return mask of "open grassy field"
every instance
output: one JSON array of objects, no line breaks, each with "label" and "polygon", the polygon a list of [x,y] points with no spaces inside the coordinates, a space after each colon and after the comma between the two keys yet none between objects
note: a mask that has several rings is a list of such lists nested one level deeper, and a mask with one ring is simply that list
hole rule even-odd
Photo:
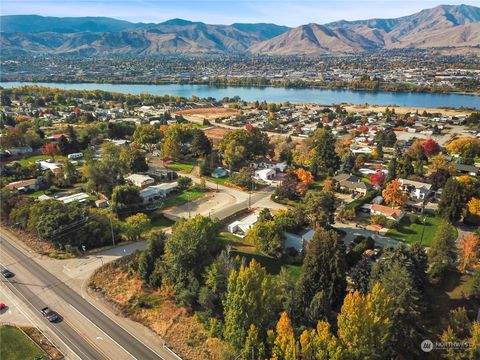
[{"label": "open grassy field", "polygon": [[[396,240],[405,242],[411,244],[418,242],[425,246],[430,246],[436,231],[438,228],[442,220],[439,216],[427,216],[426,219],[425,226],[420,223],[413,222],[408,223],[408,220],[401,219],[398,229],[390,229],[386,235]],[[423,221],[423,216],[420,216],[419,219]],[[422,238],[422,231],[423,233],[423,241]]]},{"label": "open grassy field", "polygon": [[[52,156],[42,155],[33,155],[20,160],[19,159],[19,163],[23,166],[30,165],[28,164],[33,164],[38,160],[43,160],[52,159]],[[64,156],[60,155],[56,155],[55,158],[55,162],[62,162],[67,158]]]},{"label": "open grassy field", "polygon": [[193,167],[197,164],[196,160],[184,160],[186,161],[172,163],[167,165],[167,167],[175,171],[182,173],[191,173],[193,169]]},{"label": "open grassy field", "polygon": [[171,220],[167,218],[162,214],[159,214],[155,212],[152,216],[151,221],[151,228],[162,229],[167,228],[172,226],[174,222]]},{"label": "open grassy field", "polygon": [[471,319],[475,317],[478,310],[478,304],[473,300],[468,300],[465,296],[468,292],[470,285],[473,280],[473,276],[466,274],[462,274],[453,270],[446,272],[445,278],[441,284],[437,286],[429,285],[426,288],[427,297],[431,306],[431,310],[429,314],[429,318],[434,334],[439,334],[445,329],[448,324],[449,317],[448,315],[450,311],[458,307],[465,307],[470,315]]},{"label": "open grassy field", "polygon": [[19,360],[34,359],[39,356],[43,356],[46,354],[36,346],[22,331],[17,328],[11,327],[0,327],[0,359],[5,360]]},{"label": "open grassy field", "polygon": [[202,191],[195,190],[191,189],[193,190],[184,190],[176,194],[173,194],[164,200],[162,208],[168,208],[170,207],[182,205],[188,202],[188,201],[192,201],[196,200],[200,198],[206,194],[206,192]]},{"label": "open grassy field", "polygon": [[222,178],[216,178],[209,176],[208,175],[207,180],[217,184],[223,185],[227,182],[230,182],[231,180],[231,178],[227,176]]}]

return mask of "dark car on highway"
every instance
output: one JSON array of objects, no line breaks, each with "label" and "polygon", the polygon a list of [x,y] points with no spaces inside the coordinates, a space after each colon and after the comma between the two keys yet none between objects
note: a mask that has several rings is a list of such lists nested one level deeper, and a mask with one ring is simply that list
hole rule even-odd
[{"label": "dark car on highway", "polygon": [[48,321],[53,322],[55,322],[60,319],[59,318],[58,314],[54,311],[49,308],[50,307],[44,307],[46,308],[42,308],[41,311],[42,315],[47,318]]},{"label": "dark car on highway", "polygon": [[8,270],[8,269],[4,269],[1,271],[1,275],[5,278],[10,278],[14,276],[14,273]]}]

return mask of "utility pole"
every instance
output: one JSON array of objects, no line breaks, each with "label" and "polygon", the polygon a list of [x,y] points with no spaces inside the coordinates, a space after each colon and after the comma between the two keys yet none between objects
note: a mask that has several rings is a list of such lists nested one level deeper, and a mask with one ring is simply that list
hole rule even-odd
[{"label": "utility pole", "polygon": [[115,246],[114,233],[112,220],[110,216],[109,217],[111,228],[111,232],[112,242],[113,246]]}]

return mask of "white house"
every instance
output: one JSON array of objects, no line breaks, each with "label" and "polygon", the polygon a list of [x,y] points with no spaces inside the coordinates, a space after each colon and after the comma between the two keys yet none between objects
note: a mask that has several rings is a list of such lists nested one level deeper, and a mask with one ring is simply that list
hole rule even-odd
[{"label": "white house", "polygon": [[275,177],[276,173],[277,172],[273,169],[262,169],[258,170],[255,170],[254,175],[255,178],[262,181],[269,183],[271,183],[272,179]]},{"label": "white house", "polygon": [[399,182],[401,189],[407,193],[411,199],[420,200],[424,200],[428,198],[431,192],[431,184],[399,178]]},{"label": "white house", "polygon": [[253,213],[240,220],[235,221],[228,225],[228,228],[227,226],[229,232],[238,236],[242,238],[246,236],[247,231],[257,222],[258,218],[258,213]]},{"label": "white house", "polygon": [[143,188],[147,186],[155,183],[154,179],[151,177],[146,175],[138,174],[132,174],[127,177],[126,178],[127,181],[138,187]]},{"label": "white house", "polygon": [[80,202],[84,202],[88,200],[89,199],[89,195],[85,193],[81,192],[82,193],[79,193],[62,197],[57,198],[57,200],[61,201],[66,204],[69,203],[76,201]]},{"label": "white house", "polygon": [[152,202],[163,198],[178,188],[178,182],[173,182],[171,183],[164,183],[153,186],[147,187],[139,192],[139,195],[144,203]]}]

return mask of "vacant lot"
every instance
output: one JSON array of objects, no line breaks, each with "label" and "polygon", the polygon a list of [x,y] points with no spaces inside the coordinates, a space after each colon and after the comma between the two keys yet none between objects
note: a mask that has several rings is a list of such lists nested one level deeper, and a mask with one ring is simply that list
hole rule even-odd
[{"label": "vacant lot", "polygon": [[198,118],[202,120],[205,119],[212,120],[223,117],[228,116],[236,115],[240,113],[237,109],[218,107],[212,108],[202,108],[183,110],[175,113],[174,115],[181,115],[190,120],[190,118]]},{"label": "vacant lot", "polygon": [[37,357],[45,355],[44,352],[39,349],[22,331],[17,328],[11,327],[0,327],[0,359],[5,360],[20,360],[33,359]]}]

